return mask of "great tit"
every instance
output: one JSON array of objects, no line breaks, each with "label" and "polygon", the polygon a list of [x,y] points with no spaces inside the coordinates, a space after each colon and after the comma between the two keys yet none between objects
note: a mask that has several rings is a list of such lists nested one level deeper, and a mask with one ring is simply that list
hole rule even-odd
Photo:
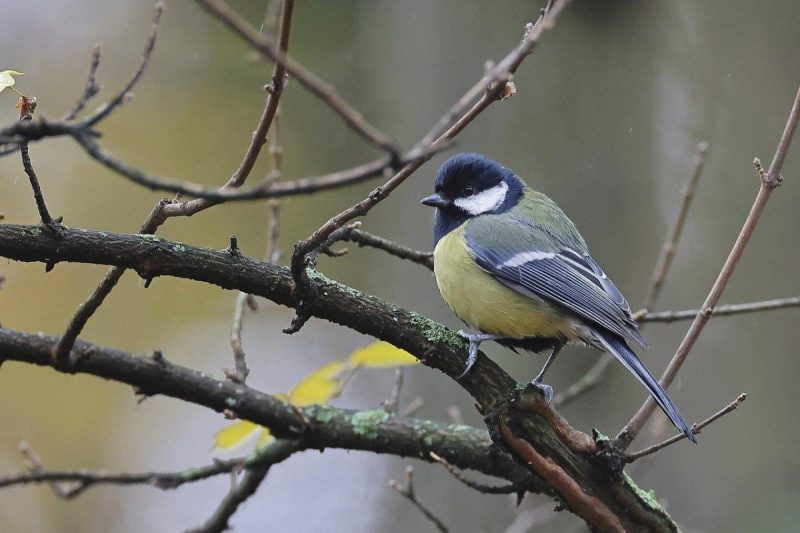
[{"label": "great tit", "polygon": [[664,389],[629,347],[627,340],[646,348],[646,343],[632,317],[629,305],[619,290],[590,255],[586,244],[573,223],[550,198],[530,188],[510,170],[480,154],[462,153],[449,158],[437,171],[434,194],[421,200],[423,204],[436,208],[434,222],[434,266],[435,278],[442,297],[459,318],[479,333],[458,331],[470,343],[464,376],[476,361],[479,343],[491,339],[514,350],[521,349],[537,352],[550,349],[551,354],[532,383],[551,400],[553,388],[542,383],[543,375],[564,345],[570,342],[581,343],[610,353],[641,382],[675,426],[695,443],[695,436]]}]

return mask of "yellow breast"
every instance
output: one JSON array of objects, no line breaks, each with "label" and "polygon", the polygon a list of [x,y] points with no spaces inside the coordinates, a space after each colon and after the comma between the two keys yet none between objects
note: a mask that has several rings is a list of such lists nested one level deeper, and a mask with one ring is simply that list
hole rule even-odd
[{"label": "yellow breast", "polygon": [[479,267],[469,253],[463,238],[464,230],[463,226],[452,231],[438,241],[434,251],[434,271],[438,287],[444,300],[460,319],[476,330],[509,338],[573,336],[573,327],[569,319],[560,314],[553,306],[541,300],[537,301],[519,294],[501,283]]}]

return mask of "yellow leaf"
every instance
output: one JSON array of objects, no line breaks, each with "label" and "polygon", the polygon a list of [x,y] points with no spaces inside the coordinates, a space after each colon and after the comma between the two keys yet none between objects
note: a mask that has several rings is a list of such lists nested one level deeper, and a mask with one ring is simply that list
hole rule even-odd
[{"label": "yellow leaf", "polygon": [[220,430],[214,436],[214,448],[228,451],[240,446],[244,443],[259,429],[267,429],[252,422],[245,420],[241,420]]},{"label": "yellow leaf", "polygon": [[19,72],[12,70],[6,70],[4,71],[0,71],[0,92],[9,87],[13,87],[15,84],[14,76],[24,75],[24,73]]},{"label": "yellow leaf", "polygon": [[284,393],[277,393],[272,396],[281,401],[286,403],[290,403],[290,398],[288,394]]},{"label": "yellow leaf", "polygon": [[256,445],[256,449],[261,448],[274,440],[274,438],[271,434],[270,430],[266,427],[261,427],[262,431]]},{"label": "yellow leaf", "polygon": [[345,366],[344,361],[334,361],[315,370],[293,388],[289,396],[289,401],[294,405],[302,407],[314,404],[326,404],[338,390],[341,384],[337,378],[341,373]]},{"label": "yellow leaf", "polygon": [[346,362],[355,367],[360,366],[371,368],[381,368],[410,365],[415,364],[419,362],[416,358],[406,351],[398,348],[389,343],[383,341],[379,341],[362,348],[355,350],[350,356]]}]

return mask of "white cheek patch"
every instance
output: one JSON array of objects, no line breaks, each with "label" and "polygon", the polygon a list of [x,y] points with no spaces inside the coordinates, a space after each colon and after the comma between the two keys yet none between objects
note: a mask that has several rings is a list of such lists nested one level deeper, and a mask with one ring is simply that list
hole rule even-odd
[{"label": "white cheek patch", "polygon": [[492,211],[498,207],[504,202],[508,189],[508,185],[504,182],[500,182],[499,184],[491,188],[469,197],[456,199],[454,203],[457,207],[474,216],[486,213]]},{"label": "white cheek patch", "polygon": [[515,268],[532,261],[554,258],[556,254],[552,252],[531,251],[527,251],[516,254],[501,264],[497,265],[497,268]]}]

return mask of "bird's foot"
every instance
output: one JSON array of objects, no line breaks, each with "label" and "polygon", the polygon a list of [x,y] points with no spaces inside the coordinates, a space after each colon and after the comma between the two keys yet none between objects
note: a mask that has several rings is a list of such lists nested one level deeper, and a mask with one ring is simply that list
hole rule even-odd
[{"label": "bird's foot", "polygon": [[542,383],[539,379],[535,379],[530,383],[530,387],[535,389],[544,396],[546,403],[548,406],[551,404],[554,394],[553,387],[547,384]]},{"label": "bird's foot", "polygon": [[476,362],[478,350],[481,343],[488,340],[495,340],[503,337],[491,334],[469,332],[464,330],[459,330],[457,334],[469,342],[469,347],[468,356],[465,370],[455,379],[459,380],[465,376]]}]

